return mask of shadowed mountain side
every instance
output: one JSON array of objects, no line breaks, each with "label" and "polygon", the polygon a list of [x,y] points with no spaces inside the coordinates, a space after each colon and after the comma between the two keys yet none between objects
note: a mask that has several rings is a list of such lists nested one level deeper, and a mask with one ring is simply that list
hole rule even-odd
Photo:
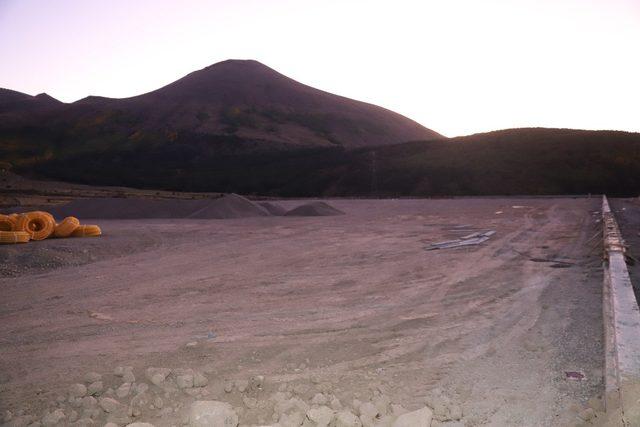
[{"label": "shadowed mountain side", "polygon": [[[31,96],[8,90],[0,90],[0,158],[19,166],[36,164],[44,160],[69,158],[85,154],[110,155],[116,152],[157,149],[182,151],[184,155],[205,156],[308,148],[337,147],[352,148],[400,143],[410,140],[438,138],[442,136],[403,116],[380,107],[324,92],[297,82],[256,61],[229,60],[196,71],[160,89],[131,98],[117,99],[91,96],[70,104],[59,103],[46,95]],[[181,145],[188,145],[188,150],[182,150]],[[48,108],[33,108],[44,105]]]},{"label": "shadowed mountain side", "polygon": [[474,195],[525,195],[605,193],[615,195],[637,195],[640,188],[640,133],[531,128],[505,130],[438,141],[420,141],[382,147],[353,150],[339,148],[272,151],[254,155],[234,154],[195,156],[190,151],[189,145],[111,152],[99,156],[87,155],[43,162],[32,170],[44,176],[84,183],[198,191],[216,191],[279,196],[361,196],[370,197]]}]

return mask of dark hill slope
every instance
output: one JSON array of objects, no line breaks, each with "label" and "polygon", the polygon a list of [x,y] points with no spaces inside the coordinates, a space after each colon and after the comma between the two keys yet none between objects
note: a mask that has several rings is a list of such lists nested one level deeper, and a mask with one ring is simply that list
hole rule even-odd
[{"label": "dark hill slope", "polygon": [[121,99],[89,97],[71,104],[56,103],[56,108],[35,111],[23,107],[39,97],[39,103],[45,104],[44,95],[35,97],[6,90],[0,93],[0,109],[5,108],[15,119],[0,121],[0,158],[21,165],[35,164],[44,159],[64,160],[91,153],[95,156],[129,151],[162,149],[166,151],[176,150],[189,157],[206,157],[215,155],[297,150],[303,148],[336,147],[354,148],[399,143],[407,140],[441,138],[438,134],[403,116],[383,108],[324,92],[299,83],[256,61],[229,60],[192,73],[162,88],[136,97]]},{"label": "dark hill slope", "polygon": [[636,195],[640,193],[640,133],[554,129],[512,129],[443,140],[411,142],[389,146],[351,150],[335,148],[241,155],[230,154],[191,158],[180,151],[167,151],[162,147],[150,150],[109,152],[99,157],[86,155],[60,161],[45,161],[33,170],[43,175],[65,180],[97,184],[122,185],[197,191],[218,191],[281,196],[438,196],[461,195],[526,195],[607,193],[614,195]]},{"label": "dark hill slope", "polygon": [[34,96],[29,95],[8,89],[0,88],[0,119],[6,114],[18,115],[24,113],[30,113],[54,109],[65,104],[44,93]]}]

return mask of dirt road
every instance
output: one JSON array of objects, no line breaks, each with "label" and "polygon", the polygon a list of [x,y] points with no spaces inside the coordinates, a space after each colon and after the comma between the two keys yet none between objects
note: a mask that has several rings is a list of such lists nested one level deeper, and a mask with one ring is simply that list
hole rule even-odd
[{"label": "dirt road", "polygon": [[[18,247],[0,247],[2,303],[0,307],[0,408],[45,407],[62,387],[77,381],[87,371],[109,372],[117,365],[132,365],[136,371],[149,366],[199,367],[213,374],[213,383],[260,374],[275,382],[324,382],[343,401],[366,398],[376,389],[383,390],[392,400],[409,408],[421,407],[428,392],[438,388],[463,407],[465,425],[524,426],[575,425],[578,408],[602,393],[603,364],[601,302],[602,273],[598,241],[588,240],[599,231],[595,221],[600,199],[496,199],[329,201],[347,215],[310,218],[274,217],[225,220],[102,220],[104,236],[98,239],[49,240]],[[487,230],[497,231],[488,242],[475,247],[425,251],[426,244]],[[583,372],[584,381],[566,381],[565,371]]]}]

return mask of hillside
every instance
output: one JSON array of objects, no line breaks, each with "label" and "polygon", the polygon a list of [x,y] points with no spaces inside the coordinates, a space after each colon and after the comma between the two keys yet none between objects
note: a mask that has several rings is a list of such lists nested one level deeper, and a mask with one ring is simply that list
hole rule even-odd
[{"label": "hillside", "polygon": [[23,93],[7,89],[0,88],[0,115],[14,113],[20,113],[47,110],[63,105],[63,103],[44,93],[35,96],[31,96]]},{"label": "hillside", "polygon": [[33,169],[24,169],[45,176],[84,183],[195,191],[215,191],[278,196],[357,196],[372,197],[482,195],[533,195],[607,193],[613,195],[637,195],[640,189],[640,133],[537,128],[533,129],[512,129],[443,140],[419,141],[381,147],[346,150],[342,148],[309,149],[255,154],[233,154],[189,157],[186,147],[145,149],[84,155],[69,159],[43,162]]},{"label": "hillside", "polygon": [[22,166],[36,165],[43,161],[71,159],[83,155],[158,149],[177,150],[195,157],[222,154],[296,150],[302,148],[340,147],[352,148],[399,143],[410,140],[441,138],[438,134],[405,117],[380,107],[327,93],[299,83],[256,61],[229,60],[196,71],[160,89],[133,98],[117,99],[91,96],[70,104],[63,104],[44,94],[35,97],[8,90],[0,90],[0,159]]},{"label": "hillside", "polygon": [[25,175],[95,185],[109,185],[168,190],[226,192],[274,196],[416,196],[608,193],[622,195],[636,195],[640,186],[640,133],[533,128],[504,130],[448,139],[390,110],[324,92],[295,81],[256,61],[228,60],[199,70],[155,91],[123,100],[91,96],[71,104],[62,103],[45,94],[32,96],[9,90],[0,90],[0,162],[12,164],[15,172]]}]

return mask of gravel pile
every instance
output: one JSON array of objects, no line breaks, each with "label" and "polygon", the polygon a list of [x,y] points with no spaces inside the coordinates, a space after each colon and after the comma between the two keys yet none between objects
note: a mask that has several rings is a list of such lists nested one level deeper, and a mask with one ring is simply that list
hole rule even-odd
[{"label": "gravel pile", "polygon": [[316,379],[286,383],[273,383],[260,376],[234,380],[215,378],[213,374],[188,368],[178,369],[151,366],[142,372],[135,372],[132,367],[118,366],[109,374],[89,372],[75,383],[66,386],[57,391],[58,396],[41,413],[25,410],[6,411],[3,415],[3,426],[21,427],[62,426],[148,427],[152,426],[235,427],[241,426],[314,427],[427,427],[434,426],[462,427],[462,409],[436,390],[427,397],[425,406],[411,412],[378,391],[372,392],[370,399],[342,401],[332,393],[333,385]]},{"label": "gravel pile", "polygon": [[304,204],[290,210],[285,213],[286,216],[327,216],[344,215],[344,212],[343,212],[324,202],[317,201]]}]

